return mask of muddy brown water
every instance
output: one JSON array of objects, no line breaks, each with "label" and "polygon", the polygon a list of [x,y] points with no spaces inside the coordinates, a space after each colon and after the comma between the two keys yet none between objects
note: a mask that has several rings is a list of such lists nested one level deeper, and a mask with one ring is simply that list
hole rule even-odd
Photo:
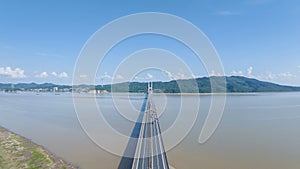
[{"label": "muddy brown water", "polygon": [[[204,144],[198,144],[198,138],[211,102],[211,95],[185,95],[181,97],[174,95],[163,95],[154,97],[158,111],[162,113],[160,120],[162,130],[166,131],[174,122],[180,108],[181,99],[191,99],[200,98],[200,110],[195,124],[184,140],[174,148],[167,152],[170,165],[180,169],[254,169],[295,169],[300,168],[299,158],[300,154],[300,93],[258,93],[254,94],[233,94],[227,95],[225,110],[220,124],[213,136]],[[100,148],[85,134],[80,125],[75,112],[71,94],[65,94],[55,95],[51,93],[4,93],[0,93],[0,125],[33,141],[45,147],[56,155],[84,169],[102,168],[107,169],[116,169],[121,158]],[[118,113],[118,109],[114,106],[112,97],[108,95],[103,96],[97,96],[96,100],[104,116],[115,129],[121,133],[129,135],[134,124],[123,119],[121,116],[131,112]],[[123,111],[126,111],[127,102],[129,98],[131,104],[138,111],[142,104],[145,95],[133,94],[128,98],[127,95],[119,94],[116,98]],[[76,97],[88,101],[85,110],[89,111],[89,101],[94,99],[89,95],[78,95]],[[120,151],[124,150],[126,143],[111,140]],[[109,136],[109,131],[101,131],[98,136]],[[181,111],[187,114],[191,111],[188,107]],[[93,119],[90,125],[96,124],[97,120]]]}]

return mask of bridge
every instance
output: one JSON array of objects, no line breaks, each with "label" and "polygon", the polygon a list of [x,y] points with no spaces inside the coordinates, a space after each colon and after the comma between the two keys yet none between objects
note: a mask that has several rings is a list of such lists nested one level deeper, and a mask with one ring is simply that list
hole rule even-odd
[{"label": "bridge", "polygon": [[152,91],[153,83],[148,83],[148,91],[145,98],[140,114],[132,132],[131,137],[125,150],[124,155],[121,160],[118,169],[169,169],[169,163],[168,165],[167,155],[165,151],[159,123],[158,117],[154,103],[152,97],[153,89]]}]

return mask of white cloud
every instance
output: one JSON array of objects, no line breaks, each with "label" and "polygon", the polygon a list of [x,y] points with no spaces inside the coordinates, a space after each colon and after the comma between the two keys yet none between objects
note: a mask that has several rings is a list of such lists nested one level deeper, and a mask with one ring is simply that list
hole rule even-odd
[{"label": "white cloud", "polygon": [[13,78],[25,78],[26,76],[24,72],[25,71],[20,68],[15,68],[14,70],[10,67],[5,67],[7,68],[1,67],[0,68],[0,75],[4,75],[9,76]]},{"label": "white cloud", "polygon": [[233,70],[231,73],[232,76],[244,76],[244,75],[243,71],[239,70],[240,71]]},{"label": "white cloud", "polygon": [[[67,78],[68,76],[69,75],[65,72],[58,73],[54,72],[51,72],[53,73],[49,73],[53,76],[59,78]],[[43,72],[34,76],[37,78],[45,78],[49,77],[49,74],[47,72]]]},{"label": "white cloud", "polygon": [[292,73],[288,72],[279,73],[275,74],[271,72],[269,72],[267,78],[269,78],[271,80],[283,78],[294,78],[297,76],[293,74]]},{"label": "white cloud", "polygon": [[253,72],[253,68],[251,65],[246,71],[238,70],[234,70],[229,74],[232,76],[241,76],[250,77],[254,77]]},{"label": "white cloud", "polygon": [[182,73],[178,73],[175,75],[175,79],[185,79],[186,76]]},{"label": "white cloud", "polygon": [[153,75],[149,73],[147,73],[147,77],[148,79],[152,79],[153,77]]},{"label": "white cloud", "polygon": [[[216,70],[212,70],[207,74],[210,76],[223,76],[222,73],[218,72],[214,71]],[[194,77],[193,74],[192,77]]]},{"label": "white cloud", "polygon": [[65,72],[63,72],[57,75],[59,76],[56,77],[63,78],[67,78],[68,76],[69,75]]},{"label": "white cloud", "polygon": [[166,75],[169,79],[173,80],[182,79],[184,78],[184,74],[180,73],[174,74],[176,73],[172,73],[166,70],[161,71],[165,74],[163,75]]},{"label": "white cloud", "polygon": [[112,79],[112,76],[108,75],[107,71],[106,73],[105,71],[104,75],[100,76],[101,79]]},{"label": "white cloud", "polygon": [[145,78],[144,77],[136,76],[135,75],[134,79],[140,81],[145,81]]},{"label": "white cloud", "polygon": [[[52,75],[59,78],[67,78],[68,76],[69,75],[65,72],[58,73],[54,72],[53,72],[50,74]],[[80,75],[80,77],[81,77],[81,76]]]},{"label": "white cloud", "polygon": [[185,73],[180,72],[174,73],[171,72],[166,70],[162,70],[162,73],[170,79],[173,80],[187,79],[191,78],[195,78],[196,76],[192,73],[190,74],[189,72]]},{"label": "white cloud", "polygon": [[114,77],[116,77],[116,79],[120,80],[125,78],[122,76],[123,75],[118,74]]},{"label": "white cloud", "polygon": [[[272,82],[274,83],[290,85],[292,84],[295,85],[300,85],[296,83],[298,82],[299,84],[299,76],[296,75],[299,75],[295,72],[288,72],[290,71],[274,73],[270,71],[264,72],[257,74],[253,74],[253,71],[254,69],[251,65],[250,67],[243,71],[242,70],[236,71],[232,71],[230,75],[233,76],[242,76],[250,78],[254,78],[259,80]],[[300,65],[299,68],[300,70]]]},{"label": "white cloud", "polygon": [[286,72],[278,74],[279,77],[287,77],[290,78],[295,77],[297,76],[289,72]]},{"label": "white cloud", "polygon": [[140,81],[148,81],[152,79],[153,79],[154,76],[150,73],[146,73],[148,74],[141,76],[143,75],[139,76],[135,76],[134,79]]},{"label": "white cloud", "polygon": [[[96,79],[101,80],[103,83],[103,81],[107,82],[111,82],[112,80],[124,80],[125,78],[120,74],[109,75],[107,72],[103,72],[105,73],[101,75],[96,77]],[[85,77],[87,77],[86,75]],[[113,81],[115,82],[117,81]]]},{"label": "white cloud", "polygon": [[47,72],[43,72],[37,75],[34,76],[37,78],[44,78],[48,77],[48,73]]},{"label": "white cloud", "polygon": [[277,78],[277,75],[270,72],[266,74],[268,75],[264,77],[263,75],[262,78],[269,79],[269,80],[273,80]]},{"label": "white cloud", "polygon": [[216,76],[216,74],[214,70],[211,70],[211,73],[210,71],[209,76]]},{"label": "white cloud", "polygon": [[251,65],[247,70],[247,75],[248,77],[252,77],[253,75],[252,76],[253,68]]},{"label": "white cloud", "polygon": [[293,81],[298,77],[294,74],[289,72],[276,73],[268,72],[264,73],[266,74],[262,74],[255,77],[256,78],[260,80],[264,80],[273,82],[278,83],[282,83],[282,84],[287,82],[291,82],[291,80]]},{"label": "white cloud", "polygon": [[57,73],[56,72],[52,72],[51,75],[56,76],[57,76]]},{"label": "white cloud", "polygon": [[161,71],[170,79],[173,79],[173,77],[172,73],[166,70]]}]

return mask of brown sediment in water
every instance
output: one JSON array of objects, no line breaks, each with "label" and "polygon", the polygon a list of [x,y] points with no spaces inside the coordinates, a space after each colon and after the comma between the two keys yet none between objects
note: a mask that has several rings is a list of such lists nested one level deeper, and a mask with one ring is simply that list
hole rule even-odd
[{"label": "brown sediment in water", "polygon": [[56,156],[43,147],[34,143],[30,140],[14,133],[0,126],[0,168],[34,168],[65,169],[78,169],[79,167],[73,165]]}]

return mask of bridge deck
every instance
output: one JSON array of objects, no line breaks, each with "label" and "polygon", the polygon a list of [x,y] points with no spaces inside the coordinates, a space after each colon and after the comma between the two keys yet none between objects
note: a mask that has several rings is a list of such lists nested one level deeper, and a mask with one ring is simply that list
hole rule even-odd
[{"label": "bridge deck", "polygon": [[133,163],[132,169],[144,169],[148,168],[155,169],[169,169],[167,158],[162,140],[160,128],[158,119],[154,104],[153,105],[152,97],[151,93],[149,93],[142,125],[140,131],[139,138],[136,149],[135,156]]},{"label": "bridge deck", "polygon": [[167,157],[164,147],[163,140],[161,135],[161,131],[158,118],[153,100],[152,99],[152,85],[148,85],[148,93],[146,96],[145,101],[143,105],[141,114],[138,121],[135,126],[132,133],[132,138],[129,142],[125,151],[129,152],[132,156],[131,158],[127,157],[123,157],[120,163],[119,169],[133,168],[131,169],[169,169]]}]

